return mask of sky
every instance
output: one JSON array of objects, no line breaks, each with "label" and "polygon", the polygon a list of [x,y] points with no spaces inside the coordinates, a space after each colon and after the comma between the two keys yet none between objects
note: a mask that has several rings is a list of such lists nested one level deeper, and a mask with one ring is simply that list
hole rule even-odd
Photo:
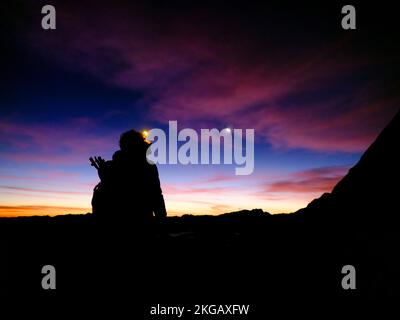
[{"label": "sky", "polygon": [[378,16],[372,7],[357,5],[357,30],[341,29],[341,4],[283,4],[275,5],[252,2],[218,2],[156,1],[152,2],[86,1],[50,2],[56,8],[57,30],[42,30],[41,25],[43,1],[3,1],[1,5],[1,27],[0,146],[0,216],[33,215],[50,215],[90,212],[92,191],[99,179],[87,158],[97,154],[109,160],[117,149],[120,133],[130,129],[167,129],[168,121],[178,121],[178,128],[255,129],[255,170],[250,176],[235,176],[234,165],[158,165],[168,215],[199,214],[217,214],[244,209],[260,208],[271,213],[286,213],[296,211],[334,186],[356,162],[398,110],[399,102],[399,40],[393,9],[381,10]]}]

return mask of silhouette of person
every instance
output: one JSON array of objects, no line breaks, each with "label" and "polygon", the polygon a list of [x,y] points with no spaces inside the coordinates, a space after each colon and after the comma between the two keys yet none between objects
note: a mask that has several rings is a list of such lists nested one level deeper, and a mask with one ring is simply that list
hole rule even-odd
[{"label": "silhouette of person", "polygon": [[130,130],[122,134],[119,141],[120,150],[114,153],[111,161],[106,161],[100,157],[90,158],[91,163],[98,171],[100,183],[95,187],[92,200],[92,204],[93,214],[103,218],[111,217],[124,220],[126,219],[144,222],[154,220],[161,220],[167,215],[158,172],[156,165],[147,163],[146,154],[147,150],[150,145],[141,133],[134,130]]}]

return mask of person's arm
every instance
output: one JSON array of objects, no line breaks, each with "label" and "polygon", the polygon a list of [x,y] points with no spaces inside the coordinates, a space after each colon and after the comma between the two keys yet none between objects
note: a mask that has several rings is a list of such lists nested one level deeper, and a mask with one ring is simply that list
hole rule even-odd
[{"label": "person's arm", "polygon": [[106,161],[102,158],[100,156],[96,157],[90,157],[89,159],[91,163],[91,166],[95,167],[97,170],[100,180],[104,182],[108,178],[111,176],[110,169],[111,171],[111,161]]}]

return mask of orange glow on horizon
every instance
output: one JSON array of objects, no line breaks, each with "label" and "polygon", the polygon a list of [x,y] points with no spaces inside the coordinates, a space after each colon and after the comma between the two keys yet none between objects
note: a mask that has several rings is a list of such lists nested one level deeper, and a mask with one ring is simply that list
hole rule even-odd
[{"label": "orange glow on horizon", "polygon": [[51,206],[29,205],[3,206],[0,206],[0,217],[11,217],[26,216],[24,217],[31,216],[52,216],[72,214],[85,214],[91,212],[90,208],[67,207],[57,206]]},{"label": "orange glow on horizon", "polygon": [[[5,217],[17,217],[40,216],[53,216],[73,214],[77,215],[91,213],[91,208],[67,207],[60,206],[30,205],[14,205],[4,206],[0,206],[0,218]],[[197,205],[193,203],[192,205],[187,207],[188,203],[186,203],[186,206],[177,205],[176,207],[167,209],[168,216],[172,217],[175,216],[182,216],[187,214],[192,215],[217,215],[229,212],[238,211],[245,209],[255,209],[250,206],[247,208],[235,208],[222,206],[219,210],[209,208],[207,211],[206,206]],[[283,212],[279,210],[267,210],[264,208],[260,208],[265,211],[269,211],[271,214]]]}]

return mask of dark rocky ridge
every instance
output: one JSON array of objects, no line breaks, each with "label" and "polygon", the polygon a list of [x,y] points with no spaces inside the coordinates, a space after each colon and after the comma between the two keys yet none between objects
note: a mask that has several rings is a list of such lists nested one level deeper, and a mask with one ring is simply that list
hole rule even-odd
[{"label": "dark rocky ridge", "polygon": [[397,186],[400,179],[400,152],[399,148],[400,126],[400,112],[393,119],[366,151],[356,165],[350,169],[347,175],[339,181],[333,189],[331,193],[325,193],[319,199],[313,200],[306,208],[301,209],[297,212],[310,216],[314,219],[320,220],[328,218],[334,221],[345,219],[346,223],[354,223],[364,225],[376,226],[376,224],[384,224],[391,226],[399,221],[398,205],[399,189]]}]

